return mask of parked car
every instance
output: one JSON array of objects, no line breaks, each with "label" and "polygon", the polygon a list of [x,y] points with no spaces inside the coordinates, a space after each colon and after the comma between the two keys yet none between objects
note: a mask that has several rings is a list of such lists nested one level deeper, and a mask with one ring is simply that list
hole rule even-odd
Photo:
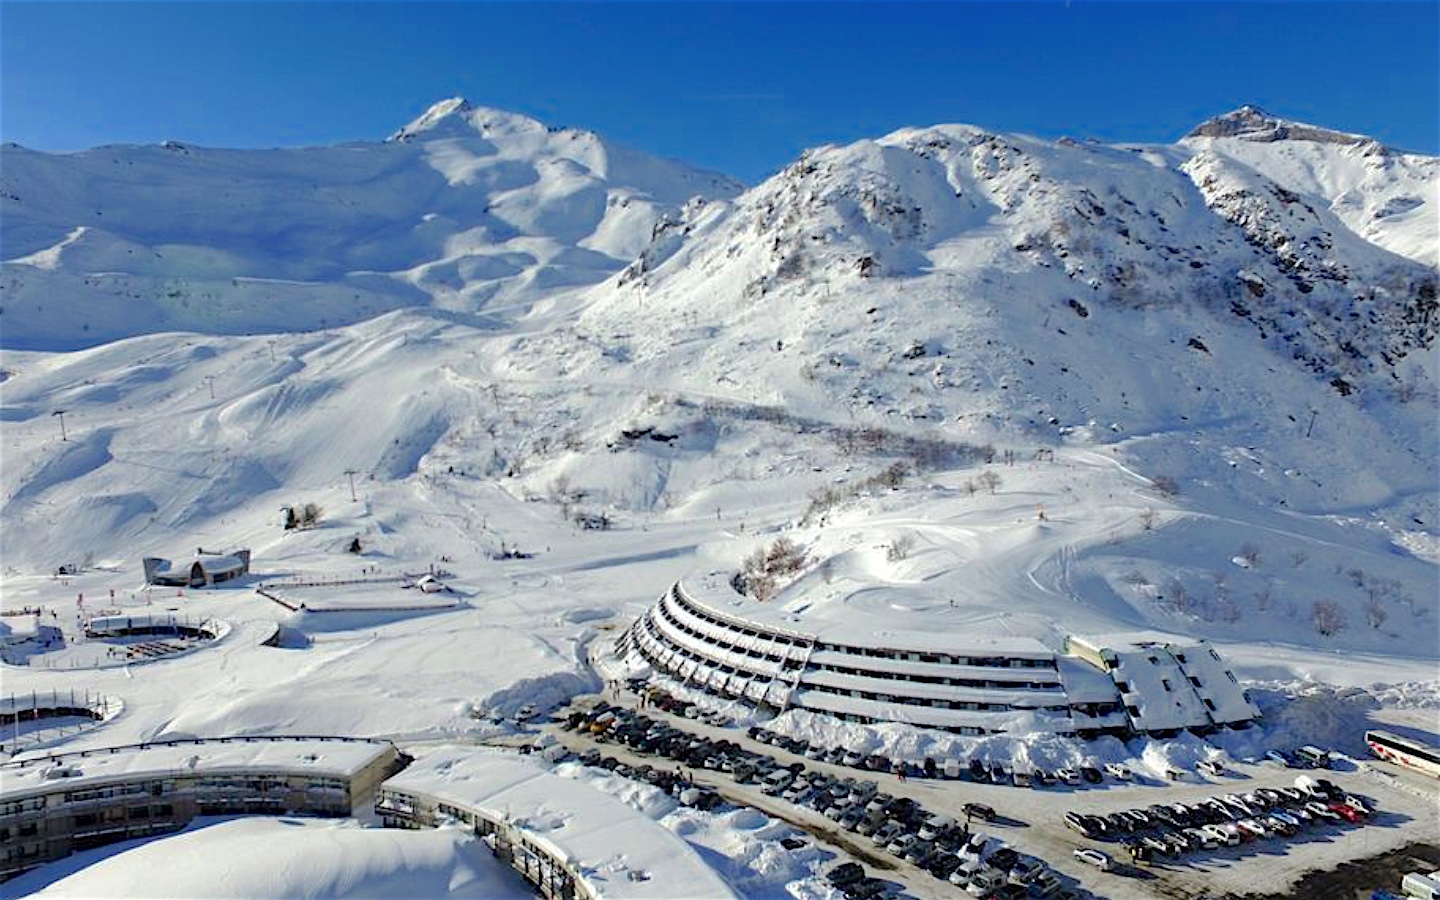
[{"label": "parked car", "polygon": [[1242,833],[1242,836],[1249,834],[1250,838],[1259,839],[1269,838],[1270,834],[1269,830],[1264,827],[1264,825],[1254,818],[1242,818],[1235,823]]},{"label": "parked car", "polygon": [[1103,782],[1103,774],[1099,769],[1092,766],[1083,766],[1080,771],[1085,781],[1097,784]]},{"label": "parked car", "polygon": [[826,879],[832,885],[838,887],[859,881],[865,877],[864,868],[857,862],[845,862],[835,867],[827,874]]},{"label": "parked car", "polygon": [[871,836],[872,842],[881,847],[886,846],[905,832],[904,826],[900,822],[889,821],[874,831]]},{"label": "parked car", "polygon": [[1133,776],[1132,772],[1126,765],[1115,763],[1108,763],[1104,765],[1104,772],[1112,777],[1123,781],[1130,780]]},{"label": "parked car", "polygon": [[1113,859],[1107,854],[1096,849],[1082,847],[1074,849],[1073,856],[1078,860],[1093,865],[1104,871],[1109,871],[1113,866]]},{"label": "parked car", "polygon": [[1302,762],[1312,768],[1330,768],[1332,758],[1330,752],[1311,745],[1301,746],[1294,755]]},{"label": "parked car", "polygon": [[917,836],[912,834],[902,832],[898,835],[885,847],[886,851],[898,857],[903,856],[909,849],[914,844],[919,840]]},{"label": "parked car", "polygon": [[996,811],[991,807],[985,804],[968,802],[963,805],[962,810],[967,817],[977,818],[989,822],[995,820],[997,817]]},{"label": "parked car", "polygon": [[1299,767],[1298,760],[1290,754],[1277,749],[1273,749],[1265,752],[1265,758],[1278,763],[1288,768],[1294,768]]},{"label": "parked car", "polygon": [[1330,809],[1346,821],[1352,824],[1358,824],[1363,822],[1365,818],[1364,814],[1360,812],[1350,805],[1339,801],[1332,801],[1329,805]]},{"label": "parked car", "polygon": [[1341,820],[1341,816],[1337,813],[1330,809],[1328,805],[1318,800],[1311,800],[1304,804],[1304,808],[1325,821],[1332,822],[1337,822]]},{"label": "parked car", "polygon": [[933,842],[921,839],[917,839],[907,848],[903,854],[903,858],[907,861],[918,864],[922,859],[934,851],[934,846]]},{"label": "parked car", "polygon": [[1215,839],[1220,845],[1229,846],[1237,846],[1240,842],[1240,836],[1233,825],[1228,826],[1223,824],[1214,824],[1203,826],[1201,830]]},{"label": "parked car", "polygon": [[1197,766],[1197,770],[1205,774],[1218,777],[1224,775],[1226,771],[1224,766],[1217,761],[1211,760],[1202,760]]},{"label": "parked car", "polygon": [[1079,773],[1073,769],[1067,768],[1061,768],[1054,773],[1057,781],[1062,782],[1070,786],[1079,786],[1081,783],[1081,777]]},{"label": "parked car", "polygon": [[[795,779],[790,770],[778,769],[765,777],[761,784],[761,792],[772,797],[782,795]],[[753,774],[753,767],[750,768]]]}]

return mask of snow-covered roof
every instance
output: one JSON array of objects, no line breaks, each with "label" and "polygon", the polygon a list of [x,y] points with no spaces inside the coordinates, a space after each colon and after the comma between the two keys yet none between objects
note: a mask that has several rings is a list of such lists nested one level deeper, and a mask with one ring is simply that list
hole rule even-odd
[{"label": "snow-covered roof", "polygon": [[272,898],[361,896],[414,898],[481,897],[491,900],[533,900],[535,893],[505,862],[485,852],[479,838],[461,829],[407,830],[367,827],[352,819],[249,816],[196,821],[179,833],[85,854],[91,861],[66,875],[47,866],[7,882],[7,896],[30,896],[33,891],[46,898],[151,897]]},{"label": "snow-covered roof", "polygon": [[1058,658],[1060,678],[1065,687],[1066,693],[1072,704],[1099,703],[1114,703],[1118,698],[1115,683],[1107,673],[1084,661],[1070,657],[1063,656]]},{"label": "snow-covered roof", "polygon": [[0,641],[8,640],[23,641],[35,636],[39,633],[40,625],[39,615],[8,615],[0,619]]},{"label": "snow-covered roof", "polygon": [[[1087,649],[1110,662],[1109,677],[1122,689],[1121,693],[1135,727],[1140,730],[1158,730],[1252,721],[1260,714],[1218,652],[1205,640],[1151,631],[1069,637],[1071,648]],[[1078,663],[1065,671],[1081,672]]]},{"label": "snow-covered roof", "polygon": [[231,554],[198,554],[180,561],[160,558],[155,567],[156,572],[162,574],[174,572],[187,572],[198,563],[204,571],[212,573],[238,571],[245,569],[246,562],[238,556]]},{"label": "snow-covered roof", "polygon": [[77,785],[123,781],[179,774],[245,771],[297,771],[332,777],[351,777],[395,750],[389,742],[342,738],[309,738],[237,737],[133,745],[19,759],[0,765],[0,799],[13,799]]},{"label": "snow-covered roof", "polygon": [[444,803],[510,819],[533,839],[554,845],[560,857],[574,860],[584,881],[600,896],[614,898],[735,897],[735,892],[686,841],[634,808],[575,780],[562,777],[534,762],[469,748],[442,748],[414,761],[407,769],[384,783],[385,790],[424,795]]},{"label": "snow-covered roof", "polygon": [[804,603],[763,603],[738,593],[730,585],[730,573],[719,571],[699,571],[681,581],[685,596],[719,618],[727,619],[741,627],[759,626],[804,640],[855,647],[980,656],[1002,656],[1045,660],[1054,658],[1054,652],[1036,639],[1018,636],[979,635],[944,629],[925,630],[893,628],[895,612],[881,595],[869,591],[863,601],[853,598],[847,603],[820,607]]}]

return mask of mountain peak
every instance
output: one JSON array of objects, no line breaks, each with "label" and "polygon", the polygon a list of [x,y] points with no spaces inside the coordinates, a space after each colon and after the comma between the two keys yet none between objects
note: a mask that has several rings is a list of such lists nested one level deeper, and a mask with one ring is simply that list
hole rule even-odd
[{"label": "mountain peak", "polygon": [[1366,136],[1341,132],[1277,117],[1257,106],[1246,104],[1235,110],[1208,120],[1186,134],[1186,139],[1205,138],[1232,138],[1261,143],[1291,140],[1338,144],[1360,144],[1374,141]]},{"label": "mountain peak", "polygon": [[391,135],[388,140],[394,142],[409,141],[423,134],[438,136],[445,134],[509,134],[549,130],[544,124],[521,114],[476,105],[462,97],[453,97],[436,102],[417,118]]}]

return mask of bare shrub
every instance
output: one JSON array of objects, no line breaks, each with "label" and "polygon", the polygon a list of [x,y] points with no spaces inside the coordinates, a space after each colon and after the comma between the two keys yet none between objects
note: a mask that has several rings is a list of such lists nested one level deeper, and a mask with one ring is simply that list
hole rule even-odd
[{"label": "bare shrub", "polygon": [[916,543],[915,535],[908,532],[893,539],[886,547],[886,559],[890,562],[902,561],[908,558]]},{"label": "bare shrub", "polygon": [[1179,485],[1172,477],[1164,475],[1157,475],[1151,481],[1151,485],[1155,492],[1161,496],[1167,498],[1176,496],[1179,492]]},{"label": "bare shrub", "polygon": [[1147,508],[1138,513],[1138,518],[1142,531],[1149,531],[1153,530],[1156,524],[1158,516],[1157,512],[1151,508]]},{"label": "bare shrub", "polygon": [[1001,476],[992,470],[987,469],[977,476],[977,482],[993,495],[1002,482]]},{"label": "bare shrub", "polygon": [[1255,592],[1252,599],[1256,609],[1262,612],[1266,611],[1272,606],[1274,601],[1273,592],[1273,586],[1267,585]]},{"label": "bare shrub", "polygon": [[1190,613],[1193,608],[1193,603],[1184,584],[1177,578],[1173,578],[1165,585],[1165,597],[1172,608],[1176,611],[1182,613]]},{"label": "bare shrub", "polygon": [[1237,556],[1247,564],[1251,568],[1258,566],[1261,560],[1261,554],[1258,546],[1250,542],[1245,542],[1240,547]]},{"label": "bare shrub", "polygon": [[1318,634],[1327,637],[1332,637],[1343,631],[1347,624],[1347,618],[1343,609],[1333,600],[1324,599],[1315,601],[1312,605],[1312,621]]},{"label": "bare shrub", "polygon": [[297,528],[311,528],[316,526],[319,522],[323,513],[322,509],[316,504],[312,502],[307,502],[301,508],[298,514]]},{"label": "bare shrub", "polygon": [[803,549],[788,537],[780,537],[767,547],[759,548],[744,560],[739,574],[737,587],[760,601],[770,600],[778,592],[783,579],[803,569],[809,560]]},{"label": "bare shrub", "polygon": [[1367,624],[1373,629],[1378,629],[1384,624],[1388,617],[1388,611],[1378,599],[1372,598],[1365,603],[1363,609]]}]

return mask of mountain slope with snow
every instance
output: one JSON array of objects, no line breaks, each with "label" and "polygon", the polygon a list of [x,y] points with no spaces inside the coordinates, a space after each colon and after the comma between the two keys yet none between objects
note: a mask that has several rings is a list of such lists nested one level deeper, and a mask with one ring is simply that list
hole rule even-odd
[{"label": "mountain slope with snow", "polygon": [[239,152],[167,142],[159,146],[109,146],[72,154],[50,154],[4,145],[0,195],[4,346],[49,349],[82,347],[161,329],[232,333],[303,331],[352,323],[389,310],[424,304],[467,315],[507,303],[524,304],[564,288],[596,283],[625,265],[648,241],[655,223],[693,197],[729,197],[741,187],[730,179],[610,144],[591,132],[548,127],[531,119],[454,100],[438,104],[384,143]]},{"label": "mountain slope with snow", "polygon": [[1329,209],[1349,229],[1367,241],[1430,266],[1440,265],[1440,195],[1440,159],[1397,151],[1362,135],[1353,135],[1279,119],[1254,106],[1248,106],[1200,125],[1180,142],[1184,146],[1224,158],[1232,165],[1247,167],[1288,190],[1311,198]]},{"label": "mountain slope with snow", "polygon": [[[561,633],[645,599],[697,562],[730,567],[778,532],[800,539],[821,562],[792,588],[786,603],[845,590],[905,593],[919,628],[1008,626],[1051,642],[1067,628],[1181,630],[1239,644],[1261,640],[1429,660],[1438,541],[1435,270],[1356,229],[1328,198],[1338,184],[1365,195],[1390,190],[1341,171],[1356,143],[1285,124],[1277,140],[1251,141],[1250,113],[1220,119],[1177,146],[1140,147],[1048,142],[957,125],[909,129],[844,147],[819,147],[743,195],[712,179],[706,200],[685,171],[614,151],[598,139],[455,101],[438,105],[384,144],[258,154],[251,168],[313,173],[306,153],[349,162],[355,203],[425,178],[441,183],[413,211],[449,203],[442,252],[458,266],[453,295],[433,290],[434,261],[364,276],[425,295],[376,317],[335,293],[351,324],[311,331],[316,310],[289,293],[272,309],[294,332],[269,338],[216,335],[220,305],[193,314],[199,334],[175,335],[143,305],[126,324],[136,335],[76,352],[5,352],[3,506],[7,565],[17,579],[87,559],[127,572],[140,555],[193,545],[252,546],[271,574],[345,567],[333,556],[354,537],[386,565],[419,567],[443,558],[483,582],[494,559],[518,547],[555,553],[529,568]],[[130,210],[129,242],[102,248],[89,229],[21,217],[5,289],[39,290],[47,278],[106,279],[102,270],[156,245],[144,230],[170,188],[192,199],[199,183],[175,175],[152,211]],[[259,255],[274,272],[316,279],[306,290],[343,292],[366,260],[361,245],[264,254],[279,230],[294,226],[294,247],[320,238],[304,210],[364,218],[334,196],[280,208],[248,244],[235,233],[245,222],[168,224],[172,239]],[[9,346],[54,342],[102,305],[59,291],[41,330],[3,313]],[[287,702],[269,693],[173,718],[202,732],[229,716],[265,728],[287,720]],[[517,677],[570,679],[568,654],[517,646]],[[283,535],[277,509],[314,499],[329,511],[324,529]],[[595,201],[600,177],[644,188],[636,218]],[[1267,155],[1294,151],[1337,173],[1303,186]],[[485,267],[538,245],[569,248],[512,276]],[[539,274],[578,252],[604,257],[580,283]],[[1320,636],[1306,618],[1323,598],[1341,605],[1350,627]],[[911,533],[925,546],[911,566],[890,566],[876,550]],[[168,153],[196,162],[180,148],[81,153],[84,167]],[[147,278],[175,277],[175,252],[150,259]],[[225,151],[192,151],[205,166],[241,165]],[[413,700],[402,718],[415,726],[439,713]],[[74,210],[90,189],[73,182],[57,192]],[[349,691],[355,667],[334,665],[335,689]],[[7,192],[29,187],[7,156]],[[1003,479],[999,490],[975,489],[986,469]],[[232,311],[252,329],[265,307]]]}]

